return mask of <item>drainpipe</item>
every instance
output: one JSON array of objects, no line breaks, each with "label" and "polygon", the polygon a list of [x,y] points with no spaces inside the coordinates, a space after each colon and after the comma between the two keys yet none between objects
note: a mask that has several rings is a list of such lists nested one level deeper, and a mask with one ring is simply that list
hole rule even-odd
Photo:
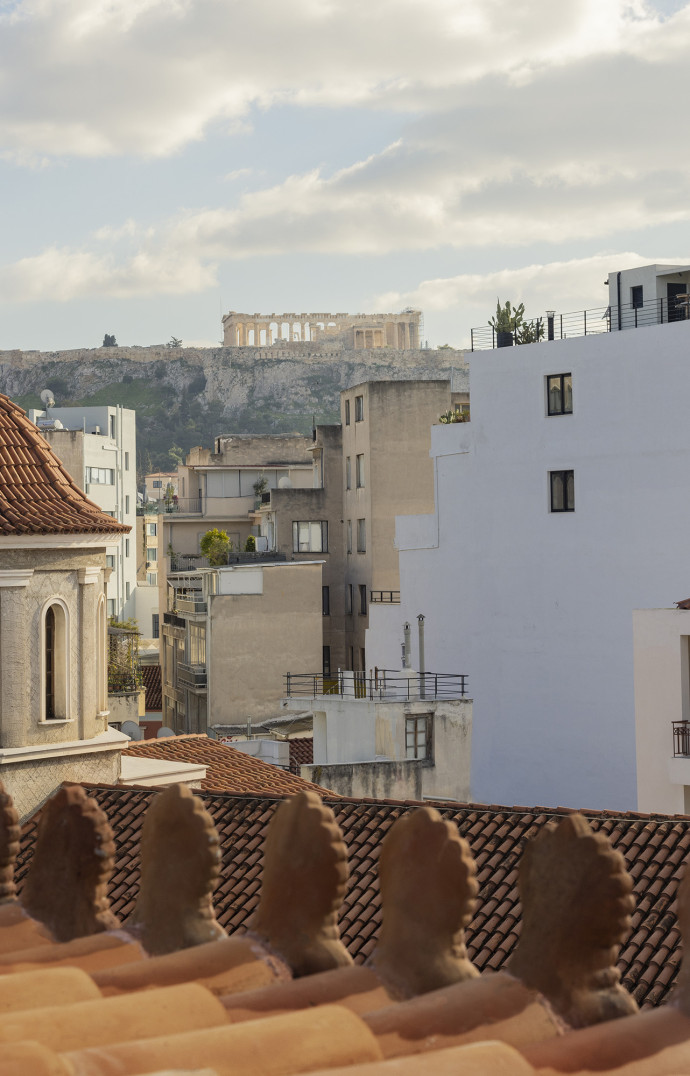
[{"label": "drainpipe", "polygon": [[617,316],[618,330],[620,331],[622,327],[621,314],[621,274],[620,270],[617,274]]},{"label": "drainpipe", "polygon": [[424,623],[425,619],[424,615],[420,613],[417,617],[418,623],[418,638],[419,660],[420,692],[420,698],[425,699],[425,664],[424,641]]},{"label": "drainpipe", "polygon": [[409,622],[405,622],[404,627],[404,641],[402,649],[403,653],[403,669],[407,669],[411,668],[411,626]]}]

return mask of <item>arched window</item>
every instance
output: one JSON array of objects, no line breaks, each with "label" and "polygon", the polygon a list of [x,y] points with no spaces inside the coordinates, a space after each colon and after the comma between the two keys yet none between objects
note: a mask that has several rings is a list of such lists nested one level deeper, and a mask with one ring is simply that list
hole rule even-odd
[{"label": "arched window", "polygon": [[46,721],[69,719],[69,613],[63,601],[53,598],[44,609],[42,619],[42,706],[41,720]]}]

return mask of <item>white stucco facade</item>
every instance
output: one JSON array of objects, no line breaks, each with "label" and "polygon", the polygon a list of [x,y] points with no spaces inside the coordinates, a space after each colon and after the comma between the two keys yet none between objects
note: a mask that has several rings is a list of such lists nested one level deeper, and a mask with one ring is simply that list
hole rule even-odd
[{"label": "white stucco facade", "polygon": [[[398,667],[403,621],[426,614],[426,668],[468,674],[473,711],[472,799],[491,802],[634,810],[637,805],[632,610],[667,606],[690,593],[688,474],[690,470],[690,321],[617,333],[482,352],[471,366],[471,423],[433,427],[431,454],[435,465],[436,511],[426,517],[399,517],[396,535],[400,550],[401,604],[395,611],[372,609],[367,648],[370,665]],[[572,414],[547,415],[546,376],[572,373]],[[574,471],[574,511],[551,512],[549,471]]]}]

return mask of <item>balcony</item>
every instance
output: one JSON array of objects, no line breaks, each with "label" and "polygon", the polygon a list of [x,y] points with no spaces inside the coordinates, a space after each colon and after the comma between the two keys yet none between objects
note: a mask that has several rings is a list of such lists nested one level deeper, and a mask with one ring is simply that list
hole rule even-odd
[{"label": "balcony", "polygon": [[[690,301],[679,296],[673,299],[659,298],[640,304],[624,304],[560,314],[547,314],[525,323],[525,327],[531,330],[532,342],[544,343],[554,340],[593,335],[687,320],[690,316]],[[471,329],[471,351],[490,350],[498,346],[497,333],[489,324]]]},{"label": "balcony", "polygon": [[207,685],[207,671],[205,665],[194,665],[182,663],[178,663],[177,668],[177,680],[179,684],[194,688],[205,688]]},{"label": "balcony", "polygon": [[331,677],[309,673],[286,673],[286,698],[313,698],[324,695],[373,700],[385,699],[403,701],[420,700],[459,699],[467,696],[467,674],[448,674],[426,673],[421,675],[403,676],[400,671],[378,670],[373,677],[366,677],[364,673],[340,673]]},{"label": "balcony", "polygon": [[186,620],[170,612],[164,612],[163,617],[164,625],[167,625],[171,627],[186,628]]},{"label": "balcony", "polygon": [[674,758],[690,758],[690,721],[686,720],[672,721],[673,731]]},{"label": "balcony", "polygon": [[207,611],[207,604],[205,600],[201,599],[181,598],[177,598],[175,602],[175,609],[178,614],[197,615],[205,615]]},{"label": "balcony", "polygon": [[[215,566],[219,567],[257,563],[267,563],[284,562],[288,559],[285,553],[273,552],[250,552],[238,551],[229,553],[226,564]],[[172,553],[170,557],[170,572],[192,572],[212,567],[208,558],[200,554]]]}]

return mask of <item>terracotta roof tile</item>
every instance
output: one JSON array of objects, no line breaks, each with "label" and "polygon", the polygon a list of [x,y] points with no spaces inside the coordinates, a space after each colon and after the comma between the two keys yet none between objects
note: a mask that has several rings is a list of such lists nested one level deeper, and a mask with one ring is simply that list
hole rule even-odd
[{"label": "terracotta roof tile", "polygon": [[271,764],[266,763],[203,734],[186,735],[132,742],[124,753],[132,756],[205,765],[207,769],[207,777],[201,783],[202,789],[236,793],[248,792],[253,794],[287,796],[304,789],[311,789],[321,795],[334,796],[332,792]]},{"label": "terracotta roof tile", "polygon": [[[613,843],[625,857],[628,868],[635,868],[636,909],[630,935],[621,951],[619,965],[624,982],[641,1005],[657,1005],[667,1000],[680,963],[680,938],[672,908],[684,857],[690,848],[690,818],[612,814],[584,811],[594,829],[609,832]],[[526,834],[535,832],[549,820],[571,812],[480,807],[476,805],[437,804],[442,816],[456,823],[469,842],[478,863],[480,890],[476,913],[466,933],[469,954],[480,970],[497,970],[504,967],[516,943],[521,923],[515,865]],[[230,932],[243,930],[259,899],[264,831],[281,795],[231,795],[203,790],[201,796],[218,829],[224,854],[223,870],[214,898],[219,921]],[[381,839],[396,819],[415,805],[327,798],[343,831],[350,858],[350,879],[340,919],[342,937],[358,964],[372,953],[382,917],[376,869]],[[116,835],[117,863],[110,889],[114,912],[124,918],[132,911],[138,890],[140,830],[147,804],[156,793],[150,790],[100,787],[91,791],[108,815]],[[20,886],[32,850],[36,823],[34,818],[24,830],[18,869]],[[494,870],[490,865],[497,840],[508,844],[512,836],[511,864]],[[178,737],[178,742],[192,743],[205,737]],[[138,742],[129,749],[138,754],[146,745]],[[209,740],[213,745],[236,754],[232,749]],[[244,764],[258,761],[242,755]]]},{"label": "terracotta roof tile", "polygon": [[145,689],[145,707],[147,712],[151,712],[162,711],[162,702],[161,669],[160,665],[141,665],[142,676]]},{"label": "terracotta roof tile", "polygon": [[5,395],[0,394],[0,535],[56,534],[61,533],[126,533],[131,529],[109,516],[90,500],[71,478],[38,430],[22,410]]},{"label": "terracotta roof tile", "polygon": [[301,765],[309,765],[313,764],[313,737],[296,737],[288,741],[289,745],[290,771],[299,776]]}]

